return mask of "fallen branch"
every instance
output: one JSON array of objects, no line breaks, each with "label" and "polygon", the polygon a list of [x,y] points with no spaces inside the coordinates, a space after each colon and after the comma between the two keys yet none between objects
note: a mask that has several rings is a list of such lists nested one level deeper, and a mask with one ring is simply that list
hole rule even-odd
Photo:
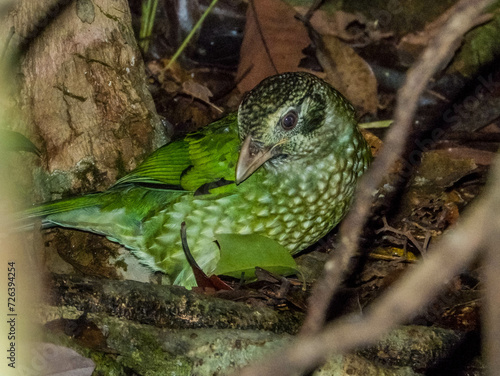
[{"label": "fallen branch", "polygon": [[293,333],[297,330],[302,318],[300,314],[295,314],[291,312],[279,312],[266,307],[252,307],[239,303],[198,294],[179,286],[170,286],[156,285],[127,280],[123,281],[117,280],[96,279],[71,275],[54,275],[50,286],[47,290],[50,294],[50,304],[60,307],[70,308],[89,313],[102,313],[148,325],[164,328],[184,329],[205,327],[223,329],[254,329]]}]

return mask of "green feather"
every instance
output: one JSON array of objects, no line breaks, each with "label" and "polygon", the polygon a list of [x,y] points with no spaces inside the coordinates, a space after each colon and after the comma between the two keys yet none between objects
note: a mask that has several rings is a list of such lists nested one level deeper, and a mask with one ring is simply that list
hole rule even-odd
[{"label": "green feather", "polygon": [[141,183],[176,186],[187,191],[195,191],[203,185],[215,182],[221,179],[234,181],[234,169],[236,164],[239,145],[239,141],[236,123],[236,114],[231,114],[213,123],[209,126],[188,135],[183,139],[175,141],[162,147],[153,153],[139,166],[129,174],[117,181],[114,188],[129,183]]},{"label": "green feather", "polygon": [[40,217],[63,212],[89,207],[98,204],[101,200],[101,194],[91,194],[81,197],[71,198],[47,203],[30,208],[25,210],[22,214],[23,218],[27,218]]}]

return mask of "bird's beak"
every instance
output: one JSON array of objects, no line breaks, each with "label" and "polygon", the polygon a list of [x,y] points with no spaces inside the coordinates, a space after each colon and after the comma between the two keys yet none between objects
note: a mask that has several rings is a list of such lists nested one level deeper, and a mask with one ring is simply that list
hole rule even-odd
[{"label": "bird's beak", "polygon": [[252,140],[249,134],[245,139],[241,148],[236,168],[236,184],[240,184],[242,182],[246,179],[264,163],[273,157],[273,147],[260,148],[255,145],[252,145]]}]

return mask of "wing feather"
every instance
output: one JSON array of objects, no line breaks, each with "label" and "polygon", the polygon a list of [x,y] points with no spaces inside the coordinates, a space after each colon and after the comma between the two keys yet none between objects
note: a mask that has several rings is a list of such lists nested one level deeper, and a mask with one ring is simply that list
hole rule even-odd
[{"label": "wing feather", "polygon": [[153,186],[167,186],[171,189],[175,188],[181,190],[194,191],[206,184],[214,183],[220,180],[235,181],[235,168],[237,161],[240,141],[238,137],[236,113],[234,113],[205,127],[198,131],[189,134],[184,138],[165,145],[150,155],[146,160],[130,173],[117,181],[113,188],[121,187],[126,184],[147,184]]}]

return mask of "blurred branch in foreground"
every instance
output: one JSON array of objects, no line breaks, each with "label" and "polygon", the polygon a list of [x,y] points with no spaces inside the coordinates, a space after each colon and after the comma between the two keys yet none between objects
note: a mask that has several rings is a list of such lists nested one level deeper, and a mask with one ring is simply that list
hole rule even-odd
[{"label": "blurred branch in foreground", "polygon": [[[240,375],[289,375],[304,372],[320,365],[332,353],[343,353],[373,342],[392,327],[403,323],[427,304],[453,276],[477,258],[480,249],[496,247],[495,234],[499,227],[495,218],[500,206],[500,194],[495,190],[500,180],[500,164],[498,160],[492,175],[489,188],[469,212],[460,224],[431,249],[425,263],[411,272],[369,308],[363,316],[349,316],[324,326],[331,298],[346,275],[349,262],[357,250],[359,236],[370,212],[372,196],[391,167],[403,151],[406,139],[409,134],[418,99],[433,75],[447,62],[458,46],[456,42],[471,28],[486,6],[490,4],[490,0],[473,1],[465,0],[455,4],[452,16],[408,73],[406,83],[399,93],[394,125],[387,134],[382,151],[359,185],[355,202],[351,211],[342,224],[340,246],[325,265],[324,274],[317,284],[310,299],[308,316],[298,340],[282,352],[275,354],[266,361],[243,370]],[[488,296],[486,322],[492,329],[486,328],[485,344],[490,369],[497,369],[500,357],[498,327],[498,293],[493,287],[500,272],[498,265],[485,259],[488,269]]]}]

